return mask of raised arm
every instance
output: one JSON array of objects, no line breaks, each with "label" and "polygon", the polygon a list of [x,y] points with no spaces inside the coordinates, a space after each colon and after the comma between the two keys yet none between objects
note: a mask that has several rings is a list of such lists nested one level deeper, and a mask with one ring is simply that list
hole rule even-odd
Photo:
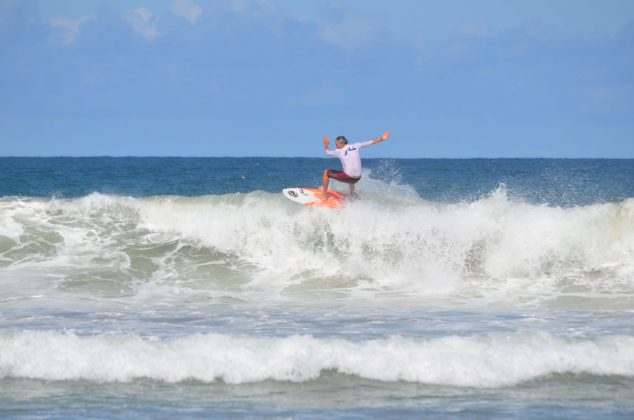
[{"label": "raised arm", "polygon": [[360,147],[363,147],[375,144],[386,140],[390,137],[391,133],[390,131],[385,131],[380,137],[361,143],[360,142]]},{"label": "raised arm", "polygon": [[386,140],[390,137],[391,133],[391,131],[385,131],[381,136],[377,138],[372,140],[372,144],[377,144],[375,143],[381,142]]},{"label": "raised arm", "polygon": [[336,156],[336,154],[334,151],[330,151],[329,148],[329,143],[330,141],[328,137],[324,137],[323,139],[324,151],[327,156]]}]

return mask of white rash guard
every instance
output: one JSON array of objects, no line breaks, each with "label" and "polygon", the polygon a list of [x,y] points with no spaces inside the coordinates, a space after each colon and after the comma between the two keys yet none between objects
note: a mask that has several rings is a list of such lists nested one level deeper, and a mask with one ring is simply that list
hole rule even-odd
[{"label": "white rash guard", "polygon": [[330,157],[338,157],[343,165],[343,170],[348,176],[356,178],[360,177],[362,172],[360,152],[361,147],[362,148],[370,145],[374,143],[370,140],[365,142],[355,143],[347,145],[342,148],[333,150],[325,150],[325,154]]}]

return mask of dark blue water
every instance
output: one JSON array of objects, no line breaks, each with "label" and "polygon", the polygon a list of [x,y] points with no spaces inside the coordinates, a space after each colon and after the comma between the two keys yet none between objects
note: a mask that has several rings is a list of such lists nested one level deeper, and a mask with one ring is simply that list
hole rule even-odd
[{"label": "dark blue water", "polygon": [[[155,158],[151,157],[23,158],[0,158],[0,196],[80,197],[95,192],[139,197],[157,195],[195,196],[213,194],[244,193],[259,190],[275,192],[289,186],[318,186],[321,181],[321,173],[324,168],[340,168],[337,159],[303,158]],[[586,159],[366,159],[363,167],[371,171],[370,177],[383,181],[411,185],[421,197],[428,200],[446,202],[470,201],[480,198],[503,185],[510,197],[538,204],[569,206],[606,202],[617,202],[634,196],[634,160]]]}]

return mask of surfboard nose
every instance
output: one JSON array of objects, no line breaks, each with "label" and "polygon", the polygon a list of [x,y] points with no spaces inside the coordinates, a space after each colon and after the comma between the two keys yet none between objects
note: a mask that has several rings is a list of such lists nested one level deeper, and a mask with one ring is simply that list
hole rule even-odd
[{"label": "surfboard nose", "polygon": [[344,206],[345,201],[345,197],[343,194],[336,191],[328,190],[326,198],[324,195],[323,190],[314,188],[286,188],[282,191],[285,196],[291,200],[307,206],[312,206],[334,208],[340,208]]}]

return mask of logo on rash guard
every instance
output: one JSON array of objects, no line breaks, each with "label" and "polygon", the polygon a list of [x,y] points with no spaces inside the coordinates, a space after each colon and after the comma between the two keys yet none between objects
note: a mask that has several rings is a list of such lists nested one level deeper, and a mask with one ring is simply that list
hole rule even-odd
[{"label": "logo on rash guard", "polygon": [[348,151],[353,151],[357,149],[356,147],[351,146],[347,148],[344,154],[344,156],[347,156]]}]

